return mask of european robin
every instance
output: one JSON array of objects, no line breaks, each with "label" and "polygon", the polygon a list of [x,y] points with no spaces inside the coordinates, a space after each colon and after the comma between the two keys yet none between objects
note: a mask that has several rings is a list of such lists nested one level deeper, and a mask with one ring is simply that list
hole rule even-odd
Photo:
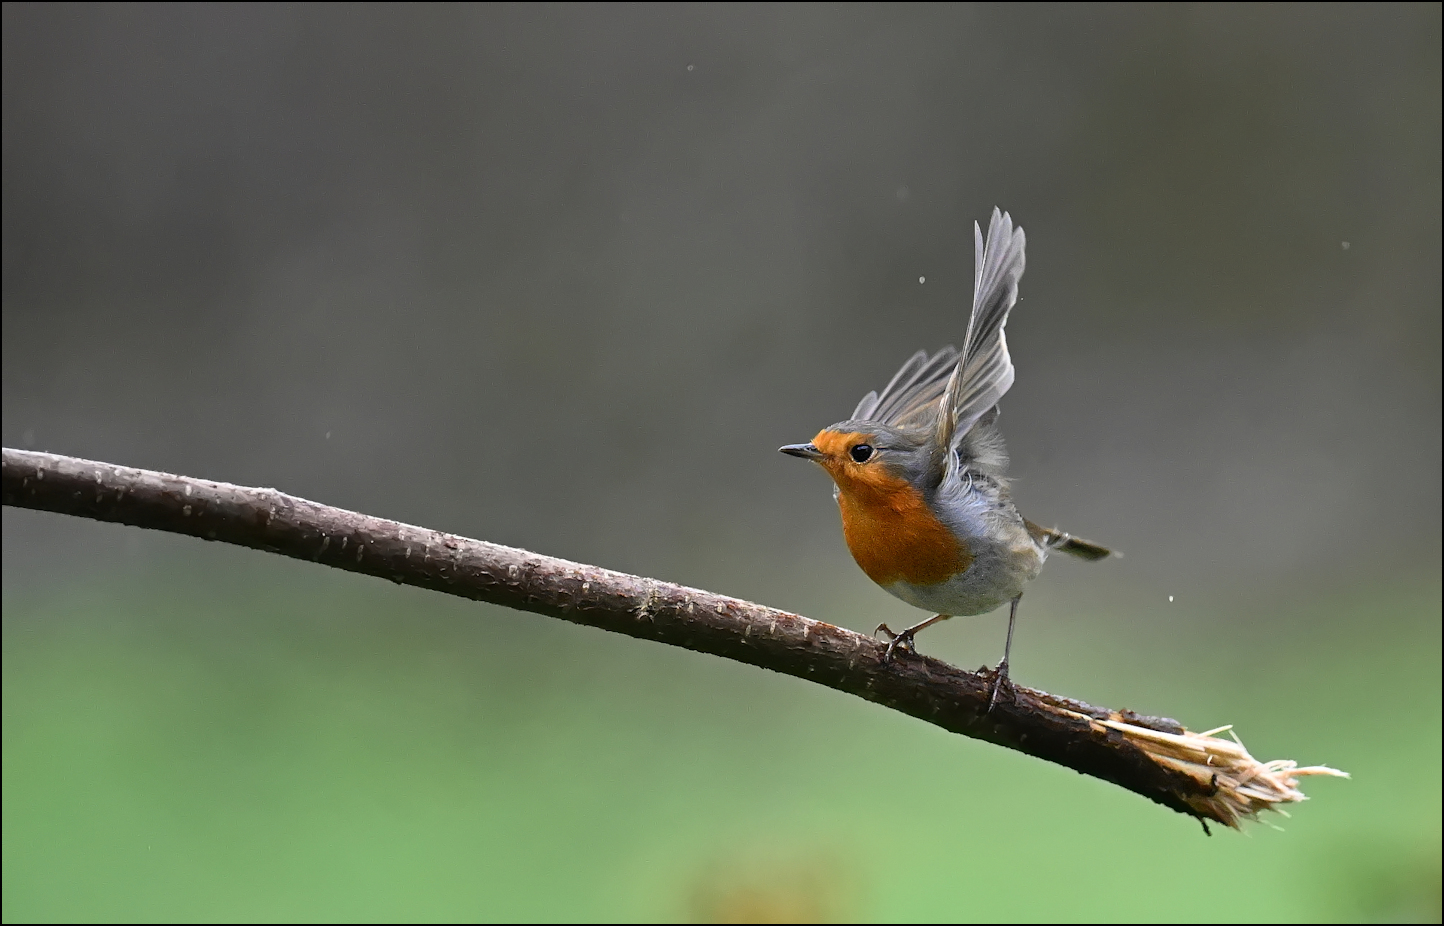
[{"label": "european robin", "polygon": [[780,452],[815,461],[831,475],[847,544],[860,568],[887,592],[935,615],[895,634],[885,623],[876,628],[889,640],[883,659],[890,660],[898,650],[915,650],[914,638],[920,630],[953,616],[983,614],[1011,602],[1005,654],[996,669],[990,708],[1008,674],[1011,643],[1023,587],[1038,575],[1049,553],[1056,550],[1088,560],[1102,560],[1111,550],[1025,519],[1014,506],[1005,472],[1009,460],[997,423],[1000,401],[1015,379],[1003,329],[1015,303],[1025,262],[1025,235],[1008,214],[994,209],[986,242],[975,222],[975,282],[973,303],[961,352],[950,345],[930,356],[924,350],[912,355],[882,391],[867,393],[849,419],[824,428],[808,443],[783,446]]}]

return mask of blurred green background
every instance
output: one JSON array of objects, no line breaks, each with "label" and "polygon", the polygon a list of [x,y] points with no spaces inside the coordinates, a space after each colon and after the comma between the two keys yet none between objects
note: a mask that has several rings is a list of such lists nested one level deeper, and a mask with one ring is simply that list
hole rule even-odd
[{"label": "blurred green background", "polygon": [[[1352,781],[1312,780],[1291,819],[1206,838],[1197,824],[1117,789],[808,684],[708,657],[218,545],[13,509],[4,509],[4,920],[1013,920],[1440,921],[1440,441],[1440,6],[82,6],[4,5],[3,442],[283,490],[333,504],[754,599],[860,630],[913,617],[850,563],[822,474],[774,451],[842,417],[914,350],[960,339],[972,277],[971,223],[999,204],[1029,231],[1029,268],[1008,333],[1019,380],[1003,404],[1020,505],[1029,516],[1125,550],[1122,561],[1053,564],[1028,593],[1013,659],[1021,683],[1207,727],[1232,722],[1255,755],[1347,768]],[[930,653],[970,667],[999,658],[1004,620],[954,621],[924,638]]]}]

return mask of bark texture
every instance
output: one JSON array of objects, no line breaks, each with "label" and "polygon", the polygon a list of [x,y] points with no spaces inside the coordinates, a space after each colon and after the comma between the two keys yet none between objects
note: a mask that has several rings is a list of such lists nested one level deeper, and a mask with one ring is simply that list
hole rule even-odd
[{"label": "bark texture", "polygon": [[1105,709],[1019,686],[1005,686],[997,704],[988,711],[992,674],[968,672],[924,655],[902,652],[884,664],[882,642],[833,625],[739,599],[326,506],[266,488],[252,488],[45,453],[3,449],[3,504],[182,534],[247,547],[453,595],[513,608],[727,658],[811,681],[881,704],[957,733],[1025,753],[1113,783],[1181,813],[1235,827],[1237,819],[1213,810],[1215,782],[1160,763],[1133,738],[1101,720],[1173,734],[1186,733],[1176,721]]}]

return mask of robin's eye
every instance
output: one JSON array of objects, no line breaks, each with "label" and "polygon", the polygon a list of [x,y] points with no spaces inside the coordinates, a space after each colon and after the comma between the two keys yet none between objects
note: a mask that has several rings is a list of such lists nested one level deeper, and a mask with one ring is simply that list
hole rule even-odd
[{"label": "robin's eye", "polygon": [[873,456],[874,448],[867,444],[859,444],[850,449],[850,455],[853,461],[860,464],[865,462]]}]

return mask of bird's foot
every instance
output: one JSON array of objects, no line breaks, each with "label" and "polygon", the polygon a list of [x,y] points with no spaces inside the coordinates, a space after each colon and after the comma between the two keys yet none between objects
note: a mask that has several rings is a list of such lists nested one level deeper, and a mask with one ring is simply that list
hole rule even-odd
[{"label": "bird's foot", "polygon": [[883,657],[883,662],[887,664],[892,658],[895,650],[904,649],[916,653],[914,638],[917,628],[909,628],[897,633],[893,632],[886,623],[881,623],[875,629],[873,635],[884,634],[889,643]]},{"label": "bird's foot", "polygon": [[1012,683],[1009,677],[1009,666],[1007,658],[1004,658],[993,671],[994,678],[990,697],[986,713],[990,713],[998,700],[1000,690],[1006,685],[1009,689],[1011,696]]}]

